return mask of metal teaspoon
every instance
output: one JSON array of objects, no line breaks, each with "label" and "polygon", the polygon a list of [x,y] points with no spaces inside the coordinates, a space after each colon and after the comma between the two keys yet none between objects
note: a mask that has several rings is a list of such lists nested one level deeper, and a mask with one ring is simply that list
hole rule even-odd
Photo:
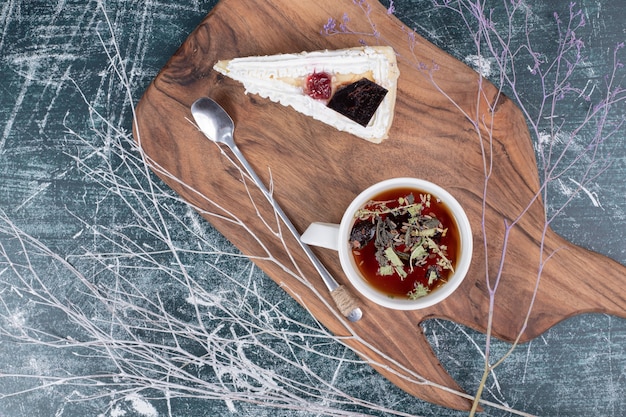
[{"label": "metal teaspoon", "polygon": [[294,236],[322,278],[338,308],[349,321],[358,321],[362,316],[362,312],[353,297],[344,286],[338,284],[308,246],[300,240],[300,235],[287,216],[276,202],[235,143],[233,136],[234,128],[234,122],[224,109],[212,99],[204,97],[195,101],[191,107],[192,115],[203,134],[211,141],[225,145],[229,148],[242,165],[287,227]]}]

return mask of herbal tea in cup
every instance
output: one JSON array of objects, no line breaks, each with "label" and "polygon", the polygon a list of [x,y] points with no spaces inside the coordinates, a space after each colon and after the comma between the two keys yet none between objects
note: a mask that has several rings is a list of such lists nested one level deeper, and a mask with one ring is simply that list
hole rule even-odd
[{"label": "herbal tea in cup", "polygon": [[468,218],[460,205],[449,193],[433,183],[415,178],[394,178],[371,186],[354,199],[346,211],[339,225],[326,223],[312,223],[302,236],[303,243],[334,249],[338,251],[342,267],[349,281],[363,296],[385,307],[403,310],[424,308],[440,302],[452,293],[460,284],[468,271],[472,255],[472,234]]}]

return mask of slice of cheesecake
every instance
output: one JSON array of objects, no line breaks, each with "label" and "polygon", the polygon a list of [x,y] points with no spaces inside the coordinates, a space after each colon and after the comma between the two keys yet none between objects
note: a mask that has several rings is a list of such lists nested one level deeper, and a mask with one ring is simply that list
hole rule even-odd
[{"label": "slice of cheesecake", "polygon": [[327,50],[267,56],[257,56],[236,58],[217,62],[213,69],[243,84],[247,93],[257,94],[285,106],[290,106],[301,113],[374,143],[379,143],[388,137],[388,133],[393,120],[399,71],[397,65],[395,53],[391,47],[366,46],[336,50]]}]

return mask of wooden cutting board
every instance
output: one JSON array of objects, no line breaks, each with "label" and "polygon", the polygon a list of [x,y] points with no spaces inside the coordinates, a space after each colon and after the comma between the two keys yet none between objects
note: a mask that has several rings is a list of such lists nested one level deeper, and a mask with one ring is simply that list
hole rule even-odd
[{"label": "wooden cutting board", "polygon": [[[369,38],[366,42],[392,45],[398,54],[400,74],[395,118],[388,140],[378,146],[343,133],[258,96],[245,95],[243,86],[211,70],[216,60],[236,57],[357,46],[363,36],[324,36],[320,32],[330,16],[339,20],[347,12],[351,28],[357,32],[373,32],[360,8],[349,0],[319,0],[313,3],[282,0],[222,0],[168,62],[138,102],[134,136],[150,160],[155,172],[248,256],[253,256],[259,266],[336,335],[349,336],[345,341],[371,363],[373,367],[404,390],[427,401],[458,409],[468,409],[469,400],[432,384],[421,384],[420,376],[440,386],[462,391],[435,357],[419,326],[424,319],[440,317],[486,332],[489,303],[485,274],[495,279],[501,259],[505,220],[516,219],[540,188],[531,140],[523,117],[514,104],[486,82],[479,91],[479,78],[475,72],[415,34],[414,46],[401,23],[374,0],[370,17],[380,34],[380,40]],[[211,96],[229,112],[236,124],[235,138],[242,151],[267,184],[273,182],[274,196],[301,233],[311,221],[338,222],[351,199],[367,186],[389,177],[410,176],[427,179],[448,189],[466,209],[474,231],[474,259],[468,276],[458,291],[441,304],[422,311],[404,312],[385,309],[362,299],[363,320],[350,324],[337,314],[321,281],[292,237],[286,237],[286,247],[259,218],[259,214],[272,224],[274,215],[258,190],[250,190],[257,207],[251,203],[239,170],[217,146],[209,141],[191,123],[190,105],[201,96]],[[570,244],[547,229],[543,257],[559,249],[543,266],[538,291],[528,322],[524,323],[539,272],[544,208],[537,199],[509,235],[502,277],[495,301],[493,335],[508,341],[533,339],[561,320],[580,313],[601,312],[626,317],[626,268],[612,260]],[[494,167],[485,199],[485,217],[481,218],[485,178],[480,136],[462,112],[481,120],[480,135]],[[336,253],[322,249],[314,249],[339,282],[345,282]],[[278,262],[295,270],[290,255],[301,270],[304,282],[285,271]]]}]

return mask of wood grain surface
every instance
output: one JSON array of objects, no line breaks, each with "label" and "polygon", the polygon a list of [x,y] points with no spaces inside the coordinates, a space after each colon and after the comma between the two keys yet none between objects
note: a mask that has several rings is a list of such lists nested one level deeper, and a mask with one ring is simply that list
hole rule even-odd
[{"label": "wood grain surface", "polygon": [[[245,95],[243,85],[214,73],[212,66],[218,60],[240,56],[285,53],[357,46],[363,35],[325,36],[319,33],[330,16],[340,19],[345,12],[352,16],[351,28],[359,33],[373,31],[358,7],[348,0],[320,0],[314,3],[279,0],[223,0],[215,7],[158,74],[136,107],[135,138],[148,156],[156,173],[269,275],[336,335],[347,336],[345,341],[397,386],[427,401],[458,409],[468,409],[469,400],[437,385],[462,391],[437,360],[420,329],[420,322],[437,316],[486,332],[489,306],[486,276],[495,279],[501,260],[505,221],[512,221],[524,213],[508,237],[502,277],[494,304],[493,334],[506,341],[530,341],[564,318],[586,312],[601,312],[626,317],[626,268],[616,262],[568,243],[549,229],[544,231],[544,207],[535,197],[540,187],[531,141],[523,117],[512,101],[499,94],[495,87],[479,79],[477,73],[416,35],[414,48],[400,22],[376,2],[370,16],[381,36],[368,42],[392,45],[398,54],[400,73],[395,119],[388,140],[381,145],[373,145],[257,96]],[[347,204],[364,188],[383,179],[400,176],[424,178],[447,188],[464,207],[474,230],[474,258],[467,279],[453,295],[437,306],[414,312],[392,311],[361,300],[365,318],[352,324],[338,316],[322,283],[294,240],[286,236],[287,249],[258,216],[274,220],[271,208],[250,184],[250,193],[257,206],[251,203],[240,172],[217,146],[209,141],[191,123],[190,105],[201,96],[211,96],[228,111],[236,123],[235,141],[267,185],[273,181],[274,196],[300,232],[312,221],[338,222]],[[346,283],[335,252],[314,249],[337,280]],[[482,147],[493,161],[493,168],[485,195],[485,173]],[[294,261],[308,281],[298,280],[279,264],[292,266]],[[480,136],[463,112],[481,121]],[[526,321],[528,307],[534,299],[534,307]],[[423,384],[420,375],[434,384]]]}]

